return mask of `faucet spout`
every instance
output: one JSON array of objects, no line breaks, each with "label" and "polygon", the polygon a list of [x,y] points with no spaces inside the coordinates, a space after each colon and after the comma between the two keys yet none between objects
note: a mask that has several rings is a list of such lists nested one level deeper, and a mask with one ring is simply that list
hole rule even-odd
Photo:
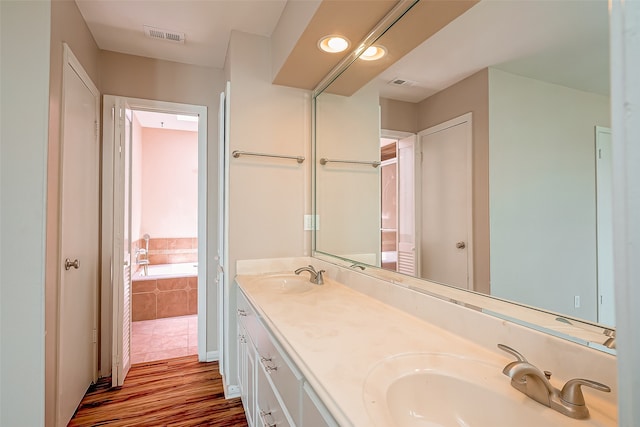
[{"label": "faucet spout", "polygon": [[590,416],[580,386],[587,386],[603,392],[608,392],[612,390],[607,386],[597,382],[581,378],[569,380],[561,390],[554,387],[549,380],[551,373],[542,371],[530,363],[519,353],[513,349],[502,344],[498,344],[499,348],[515,356],[518,360],[511,362],[504,367],[503,373],[511,378],[511,385],[519,391],[536,401],[569,417],[577,419],[584,419]]},{"label": "faucet spout", "polygon": [[511,385],[515,388],[538,402],[547,406],[551,406],[552,396],[559,394],[557,388],[553,387],[542,371],[533,365],[527,362],[515,362],[509,364],[504,368],[503,373],[511,378]]},{"label": "faucet spout", "polygon": [[297,275],[301,274],[304,270],[310,273],[310,282],[316,284],[320,285],[324,284],[323,276],[324,270],[316,271],[314,267],[311,265],[307,266],[309,267],[302,267],[295,270],[294,273]]}]

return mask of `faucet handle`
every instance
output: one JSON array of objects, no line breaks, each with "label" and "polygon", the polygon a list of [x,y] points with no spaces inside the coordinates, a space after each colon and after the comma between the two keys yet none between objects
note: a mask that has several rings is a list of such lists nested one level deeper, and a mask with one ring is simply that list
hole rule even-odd
[{"label": "faucet handle", "polygon": [[610,392],[611,390],[609,386],[598,382],[586,379],[577,378],[567,381],[560,393],[560,399],[566,403],[578,406],[582,406],[586,405],[582,391],[581,386],[587,386],[603,392]]},{"label": "faucet handle", "polygon": [[497,344],[497,347],[502,350],[512,355],[516,358],[518,362],[528,362],[526,358],[520,353],[514,349],[506,345],[502,344]]}]

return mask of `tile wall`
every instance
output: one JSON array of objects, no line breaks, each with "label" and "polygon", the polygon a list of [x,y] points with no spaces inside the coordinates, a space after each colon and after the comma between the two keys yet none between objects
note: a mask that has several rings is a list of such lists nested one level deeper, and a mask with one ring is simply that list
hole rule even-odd
[{"label": "tile wall", "polygon": [[[149,241],[149,252],[148,257],[150,265],[165,264],[169,264],[193,262],[197,262],[198,258],[198,240],[196,236],[192,238],[151,238]],[[134,254],[137,249],[146,247],[144,239],[140,239],[134,242],[133,248]]]}]

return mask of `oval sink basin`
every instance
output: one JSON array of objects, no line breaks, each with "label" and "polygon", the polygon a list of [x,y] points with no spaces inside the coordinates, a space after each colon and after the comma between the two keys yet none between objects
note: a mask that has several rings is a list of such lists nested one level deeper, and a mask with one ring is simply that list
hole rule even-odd
[{"label": "oval sink basin", "polygon": [[449,354],[433,353],[420,353],[395,356],[382,361],[375,366],[366,378],[363,393],[365,406],[374,426],[417,427],[476,427],[499,426],[535,427],[546,426],[616,426],[615,421],[594,413],[591,408],[592,419],[578,420],[567,417],[534,401],[511,387],[509,378],[502,374],[502,366],[482,361]]},{"label": "oval sink basin", "polygon": [[307,292],[313,290],[315,285],[311,283],[307,277],[288,274],[284,274],[280,275],[275,275],[265,276],[255,279],[261,287],[269,287],[273,292],[290,294]]}]

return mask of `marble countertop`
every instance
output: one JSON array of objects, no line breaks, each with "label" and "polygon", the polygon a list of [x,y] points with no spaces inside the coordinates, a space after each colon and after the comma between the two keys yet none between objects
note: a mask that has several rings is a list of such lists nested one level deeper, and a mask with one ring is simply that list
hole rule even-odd
[{"label": "marble countertop", "polygon": [[[261,285],[260,276],[238,275],[236,282],[257,310],[258,314],[297,366],[341,426],[368,427],[373,425],[366,410],[363,397],[363,385],[371,369],[382,360],[401,354],[412,353],[449,353],[482,360],[502,366],[513,360],[509,355],[489,351],[478,345],[325,277],[325,285],[315,285],[312,291],[301,293],[282,293]],[[555,413],[550,417],[557,417],[558,425],[564,425],[563,416]],[[509,379],[504,377],[505,386],[510,388]],[[539,405],[532,401],[524,404]]]}]

